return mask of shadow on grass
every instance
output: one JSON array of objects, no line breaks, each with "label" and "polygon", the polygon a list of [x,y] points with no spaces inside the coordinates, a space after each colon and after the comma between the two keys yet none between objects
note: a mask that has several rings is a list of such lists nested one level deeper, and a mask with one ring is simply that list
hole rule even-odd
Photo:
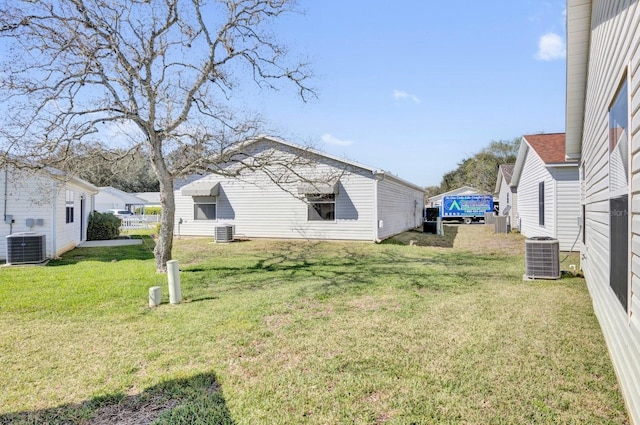
[{"label": "shadow on grass", "polygon": [[458,233],[458,226],[455,226],[444,224],[443,229],[444,234],[440,235],[427,233],[423,233],[422,228],[414,229],[394,236],[383,241],[382,244],[401,245],[411,245],[413,240],[413,245],[420,246],[452,248],[456,237]]},{"label": "shadow on grass", "polygon": [[72,265],[84,261],[113,262],[128,260],[148,260],[154,258],[153,250],[154,242],[149,236],[137,236],[133,238],[144,240],[143,243],[138,245],[130,245],[110,247],[78,247],[66,253],[59,259],[53,260],[49,262],[49,267]]},{"label": "shadow on grass", "polygon": [[122,393],[118,393],[95,397],[82,403],[65,405],[49,409],[5,414],[0,415],[0,424],[85,424],[90,425],[123,424],[156,424],[160,425],[179,424],[235,424],[228,409],[220,387],[214,374],[206,373],[187,378],[167,381],[147,389],[142,393],[128,396]]},{"label": "shadow on grass", "polygon": [[[195,299],[206,297],[210,290],[218,292],[245,290],[257,290],[277,286],[301,284],[298,290],[300,296],[322,299],[337,295],[362,291],[377,285],[383,285],[410,288],[422,291],[464,291],[477,286],[480,282],[510,275],[503,266],[506,257],[465,252],[460,252],[453,255],[449,252],[430,252],[423,255],[412,249],[381,249],[364,254],[356,244],[353,248],[347,247],[329,255],[320,255],[312,249],[286,250],[268,253],[262,258],[249,260],[243,265],[226,265],[222,262],[207,262],[182,268],[183,281],[189,288]],[[512,273],[511,278],[520,276]]]}]

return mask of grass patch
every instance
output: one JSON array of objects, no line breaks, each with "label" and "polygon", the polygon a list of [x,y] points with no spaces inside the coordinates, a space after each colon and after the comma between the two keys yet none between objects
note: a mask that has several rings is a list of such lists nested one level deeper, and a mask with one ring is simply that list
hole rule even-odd
[{"label": "grass patch", "polygon": [[135,423],[311,423],[626,423],[627,419],[611,365],[584,281],[576,276],[555,281],[522,282],[524,239],[519,235],[493,235],[488,225],[445,226],[450,242],[437,246],[405,246],[400,239],[388,244],[255,240],[222,245],[195,238],[175,240],[175,254],[180,263],[184,304],[147,308],[148,287],[159,285],[167,302],[166,276],[156,274],[148,246],[76,249],[48,267],[10,268],[0,269],[0,349],[3,353],[0,374],[0,423],[47,423],[58,416],[63,423],[96,423],[124,412],[156,411],[156,415]]}]

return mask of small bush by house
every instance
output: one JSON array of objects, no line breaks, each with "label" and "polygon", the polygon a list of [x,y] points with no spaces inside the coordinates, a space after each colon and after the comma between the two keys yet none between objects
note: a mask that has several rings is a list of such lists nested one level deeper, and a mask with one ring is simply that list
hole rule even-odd
[{"label": "small bush by house", "polygon": [[119,230],[121,223],[121,219],[110,213],[102,213],[95,211],[89,217],[87,233],[87,240],[108,240],[117,238],[119,235]]}]

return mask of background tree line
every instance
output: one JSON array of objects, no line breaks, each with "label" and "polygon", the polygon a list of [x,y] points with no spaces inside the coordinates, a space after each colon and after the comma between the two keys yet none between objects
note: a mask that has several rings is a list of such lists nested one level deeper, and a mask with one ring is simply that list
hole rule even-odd
[{"label": "background tree line", "polygon": [[110,186],[129,193],[142,192],[159,192],[159,182],[153,171],[147,154],[138,150],[132,150],[120,149],[110,150],[98,143],[82,145],[76,152],[74,163],[80,165],[73,170],[75,175],[99,187]]},{"label": "background tree line", "polygon": [[501,140],[499,141],[492,141],[489,146],[474,155],[459,162],[457,168],[444,174],[439,186],[430,186],[425,188],[426,198],[452,190],[462,186],[470,186],[487,193],[494,193],[499,166],[503,164],[513,164],[516,160],[521,138],[516,138],[510,141]]}]

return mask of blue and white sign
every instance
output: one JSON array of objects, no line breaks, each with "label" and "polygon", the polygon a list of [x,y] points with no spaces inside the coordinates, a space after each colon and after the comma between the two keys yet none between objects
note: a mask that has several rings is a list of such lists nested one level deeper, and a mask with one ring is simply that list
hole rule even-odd
[{"label": "blue and white sign", "polygon": [[489,195],[456,195],[452,196],[444,196],[442,203],[442,217],[484,217],[485,212],[493,212],[494,208],[493,197]]}]

